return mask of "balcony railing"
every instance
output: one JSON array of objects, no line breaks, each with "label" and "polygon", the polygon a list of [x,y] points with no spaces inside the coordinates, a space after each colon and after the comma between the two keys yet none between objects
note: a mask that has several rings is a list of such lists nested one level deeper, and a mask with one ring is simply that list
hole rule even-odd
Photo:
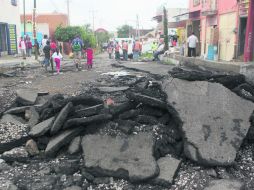
[{"label": "balcony railing", "polygon": [[205,0],[207,1],[203,1],[203,4],[201,14],[203,16],[212,16],[217,14],[218,13],[218,9],[217,0]]}]

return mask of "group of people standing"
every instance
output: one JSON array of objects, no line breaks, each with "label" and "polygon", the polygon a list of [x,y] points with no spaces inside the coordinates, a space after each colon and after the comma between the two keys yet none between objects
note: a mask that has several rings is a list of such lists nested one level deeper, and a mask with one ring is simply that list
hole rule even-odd
[{"label": "group of people standing", "polygon": [[[120,60],[121,56],[121,49],[122,51],[122,56],[124,61],[127,61],[129,57],[129,55],[133,55],[133,59],[136,60],[138,59],[141,54],[142,50],[142,45],[140,41],[139,40],[135,40],[133,43],[131,40],[122,40],[121,44],[117,41],[114,43],[112,40],[108,45],[107,51],[109,55],[109,59],[113,59],[112,58],[113,53],[115,53],[115,58],[116,60]],[[130,58],[132,58],[131,56]]]},{"label": "group of people standing", "polygon": [[32,48],[33,46],[30,38],[27,34],[26,36],[20,38],[19,44],[19,48],[22,56],[24,60],[25,59],[27,58],[25,57],[31,57],[32,53]]},{"label": "group of people standing", "polygon": [[[43,52],[45,57],[44,58],[43,65],[47,72],[47,68],[51,63],[52,71],[54,66],[54,62],[56,66],[56,74],[61,74],[60,69],[61,71],[61,60],[63,59],[62,52],[62,48],[61,44],[59,45],[53,40],[51,40],[47,39],[47,36],[44,36],[44,40],[43,38],[42,43]],[[83,50],[85,51],[87,60],[87,64],[86,66],[89,71],[92,67],[93,63],[93,50],[90,46],[85,49],[84,44],[82,40],[79,36],[76,36],[73,40],[71,44],[71,48],[74,56],[74,63],[77,71],[79,71],[81,66],[81,62]]]}]

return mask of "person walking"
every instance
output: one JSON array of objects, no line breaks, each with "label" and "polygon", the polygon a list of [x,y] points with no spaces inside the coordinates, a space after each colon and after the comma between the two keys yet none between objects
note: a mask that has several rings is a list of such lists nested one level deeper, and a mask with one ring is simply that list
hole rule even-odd
[{"label": "person walking", "polygon": [[112,44],[111,41],[108,45],[107,51],[109,55],[109,59],[113,59],[112,58],[113,49],[114,49]]},{"label": "person walking", "polygon": [[32,51],[32,43],[29,37],[28,36],[26,43],[26,55],[27,57],[31,57]]},{"label": "person walking", "polygon": [[25,58],[26,60],[26,44],[23,37],[21,37],[19,43],[19,47],[21,54],[24,60]]},{"label": "person walking", "polygon": [[63,57],[59,51],[58,47],[52,56],[54,63],[55,61],[57,74],[60,74],[60,70],[61,60]]},{"label": "person walking", "polygon": [[134,41],[133,52],[133,58],[134,60],[138,60],[142,50],[142,46],[138,39],[136,39],[135,43]]},{"label": "person walking", "polygon": [[82,49],[84,45],[84,44],[80,37],[77,35],[72,42],[72,50],[74,54],[74,63],[76,67],[77,72],[79,69],[79,67],[81,63]]},{"label": "person walking", "polygon": [[188,50],[188,57],[196,57],[196,50],[198,42],[199,42],[197,36],[196,38],[194,31],[191,36],[189,36],[187,40]]},{"label": "person walking", "polygon": [[124,41],[123,39],[122,44],[123,54],[123,58],[126,62],[128,59],[128,45],[127,41]]},{"label": "person walking", "polygon": [[46,46],[44,46],[43,51],[45,58],[44,56],[43,65],[44,66],[46,71],[47,71],[47,67],[49,66],[50,60],[50,54],[51,48],[50,47],[50,43],[48,40],[46,43]]},{"label": "person walking", "polygon": [[120,60],[120,48],[121,48],[118,41],[117,43],[116,41],[115,50],[115,58],[116,60]]},{"label": "person walking", "polygon": [[93,65],[93,61],[94,55],[93,50],[90,45],[89,45],[87,49],[86,50],[87,64],[87,69],[90,70],[91,70]]}]

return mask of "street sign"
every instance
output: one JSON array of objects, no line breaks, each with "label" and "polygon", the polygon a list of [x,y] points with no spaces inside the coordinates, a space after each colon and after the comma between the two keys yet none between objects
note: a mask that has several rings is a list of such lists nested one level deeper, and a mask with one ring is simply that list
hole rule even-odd
[{"label": "street sign", "polygon": [[10,24],[12,25],[8,25],[8,54],[12,55],[17,53],[17,40],[16,25]]}]

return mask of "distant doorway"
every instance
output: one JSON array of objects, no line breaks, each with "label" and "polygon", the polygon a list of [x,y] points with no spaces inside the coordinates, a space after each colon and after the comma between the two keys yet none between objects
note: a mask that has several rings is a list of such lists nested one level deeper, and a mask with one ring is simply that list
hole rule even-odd
[{"label": "distant doorway", "polygon": [[247,21],[247,17],[243,17],[241,18],[240,19],[239,34],[239,45],[238,56],[242,56],[244,53],[245,40],[246,32]]}]

